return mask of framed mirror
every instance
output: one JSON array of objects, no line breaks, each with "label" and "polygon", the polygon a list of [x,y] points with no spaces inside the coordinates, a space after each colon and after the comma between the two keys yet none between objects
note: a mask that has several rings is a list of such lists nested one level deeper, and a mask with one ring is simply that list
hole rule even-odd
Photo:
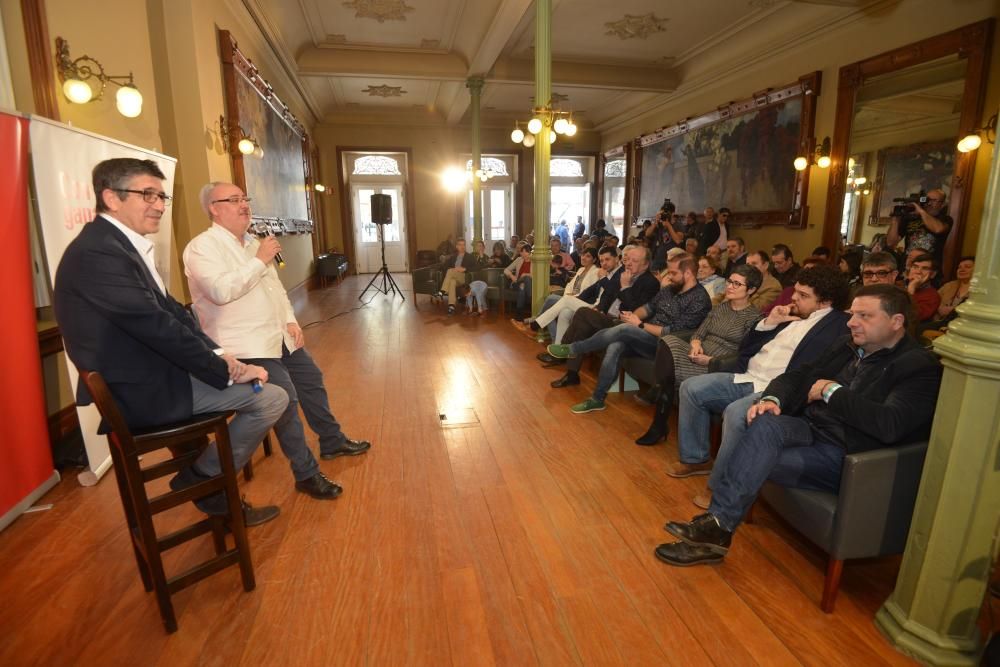
[{"label": "framed mirror", "polygon": [[849,243],[868,243],[875,234],[888,232],[888,211],[894,198],[901,198],[920,190],[943,189],[947,195],[947,214],[955,221],[944,243],[942,270],[948,276],[961,251],[976,153],[959,153],[955,146],[961,137],[980,126],[991,37],[994,31],[994,19],[984,20],[840,68],[828,190],[822,243],[837,248],[843,233]]}]

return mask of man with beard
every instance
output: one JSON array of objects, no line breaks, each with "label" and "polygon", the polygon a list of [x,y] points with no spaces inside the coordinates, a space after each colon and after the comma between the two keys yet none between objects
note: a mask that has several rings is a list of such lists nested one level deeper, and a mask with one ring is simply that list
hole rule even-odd
[{"label": "man with beard", "polygon": [[907,333],[912,305],[905,291],[892,285],[878,284],[861,287],[853,301],[848,335],[840,338],[822,355],[810,363],[779,375],[768,384],[760,401],[749,407],[741,418],[749,424],[730,457],[717,463],[715,492],[707,511],[688,522],[669,522],[664,528],[681,541],[658,546],[654,553],[659,560],[678,566],[720,562],[729,549],[733,534],[767,479],[787,487],[837,493],[846,455],[928,438],[941,381],[941,363]]},{"label": "man with beard", "polygon": [[771,380],[787,370],[792,370],[819,357],[835,339],[845,333],[848,316],[844,312],[849,289],[846,277],[835,267],[821,265],[800,271],[790,305],[776,307],[748,333],[740,345],[739,360],[734,373],[712,373],[691,378],[682,383],[679,391],[678,446],[680,461],[668,466],[667,474],[675,478],[710,474],[713,466],[709,456],[709,430],[711,413],[724,413],[723,438],[717,462],[721,462],[745,430],[745,414]]},{"label": "man with beard", "polygon": [[621,324],[599,331],[588,338],[568,345],[554,344],[548,347],[549,354],[557,358],[574,358],[587,353],[605,350],[595,389],[591,398],[570,408],[575,415],[605,409],[604,399],[620,371],[621,359],[625,356],[636,356],[651,359],[655,357],[659,337],[674,331],[697,329],[711,309],[711,301],[706,291],[699,284],[696,276],[697,264],[689,254],[680,254],[669,260],[661,281],[661,289],[649,303],[633,312],[622,311]]}]

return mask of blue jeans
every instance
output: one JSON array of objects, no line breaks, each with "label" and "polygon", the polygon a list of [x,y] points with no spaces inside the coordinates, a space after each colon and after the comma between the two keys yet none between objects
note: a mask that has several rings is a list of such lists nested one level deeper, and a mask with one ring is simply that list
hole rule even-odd
[{"label": "blue jeans", "polygon": [[578,355],[605,350],[598,376],[598,381],[592,396],[593,400],[604,401],[610,388],[619,375],[621,366],[621,359],[625,356],[635,356],[654,359],[659,338],[637,327],[625,324],[621,324],[601,330],[584,340],[575,342],[569,346],[573,354]]},{"label": "blue jeans", "polygon": [[723,410],[722,436],[720,448],[716,456],[713,473],[708,482],[709,488],[714,488],[715,480],[715,469],[721,467],[743,437],[748,427],[746,417],[748,410],[761,396],[763,392],[755,392],[733,402]]},{"label": "blue jeans", "polygon": [[319,466],[305,440],[305,435],[298,409],[300,405],[310,427],[319,437],[319,444],[321,453],[330,451],[342,445],[346,439],[337,420],[331,413],[322,373],[304,347],[291,353],[283,346],[281,359],[247,359],[243,361],[265,367],[269,376],[269,382],[286,390],[288,397],[288,406],[273,426],[283,453],[288,459],[296,481],[306,480],[319,472]]},{"label": "blue jeans", "polygon": [[475,280],[470,283],[471,298],[467,298],[467,309],[471,312],[473,308],[471,299],[475,299],[479,312],[482,312],[488,309],[486,294],[488,286],[486,282],[479,280]]},{"label": "blue jeans", "polygon": [[[681,383],[679,391],[678,438],[679,459],[683,463],[694,464],[708,462],[710,454],[709,432],[711,413],[722,414],[731,404],[754,394],[753,383],[733,383],[733,373],[710,373],[690,378]],[[734,417],[740,408],[735,406],[733,412]],[[743,418],[745,423],[746,409],[743,409]]]},{"label": "blue jeans", "polygon": [[517,290],[515,306],[518,311],[522,311],[526,309],[530,309],[532,294],[532,279],[530,275],[526,275],[513,285]]},{"label": "blue jeans", "polygon": [[731,531],[737,527],[757,496],[765,481],[769,479],[783,486],[836,493],[839,488],[845,450],[841,446],[821,440],[817,440],[808,420],[794,416],[766,414],[757,417],[747,429],[745,436],[733,450],[723,466],[716,465],[717,479],[709,509],[724,529]]},{"label": "blue jeans", "polygon": [[[550,294],[544,301],[540,310],[539,315],[552,307],[561,299],[561,295],[555,294]],[[557,335],[557,320],[555,320],[549,324],[547,328],[550,334],[552,340],[554,343]]]}]

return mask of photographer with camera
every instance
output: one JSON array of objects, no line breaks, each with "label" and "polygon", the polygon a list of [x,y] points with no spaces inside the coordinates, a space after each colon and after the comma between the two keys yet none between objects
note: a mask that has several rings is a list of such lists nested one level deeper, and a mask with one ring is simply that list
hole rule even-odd
[{"label": "photographer with camera", "polygon": [[908,253],[915,249],[920,249],[932,255],[939,266],[942,259],[944,244],[953,223],[952,218],[946,214],[946,197],[942,189],[933,189],[926,193],[911,194],[907,197],[894,199],[897,204],[892,210],[891,221],[886,238],[886,247],[894,250],[900,241],[904,240],[904,251]]},{"label": "photographer with camera", "polygon": [[651,269],[656,273],[667,266],[667,254],[670,249],[681,246],[685,235],[674,227],[673,216],[677,208],[667,197],[657,214],[653,225],[648,228],[645,233],[646,242],[652,253]]}]

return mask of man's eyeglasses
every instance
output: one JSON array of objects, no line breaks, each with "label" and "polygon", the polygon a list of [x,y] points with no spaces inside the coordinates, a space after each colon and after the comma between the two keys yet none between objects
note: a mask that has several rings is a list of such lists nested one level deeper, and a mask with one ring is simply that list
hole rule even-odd
[{"label": "man's eyeglasses", "polygon": [[731,279],[727,279],[726,284],[735,288],[737,288],[746,287],[746,283],[742,283]]},{"label": "man's eyeglasses", "polygon": [[868,271],[863,271],[861,275],[863,279],[871,279],[877,277],[880,279],[883,279],[889,276],[892,271],[890,270],[870,270]]},{"label": "man's eyeglasses", "polygon": [[164,205],[169,205],[173,197],[165,193],[151,188],[148,188],[143,190],[125,189],[114,189],[115,192],[136,194],[141,196],[144,202],[151,204],[155,203],[158,199],[164,203]]},{"label": "man's eyeglasses", "polygon": [[943,199],[938,198],[934,198],[928,197],[927,200],[928,203],[939,203],[943,201]]},{"label": "man's eyeglasses", "polygon": [[221,199],[213,200],[209,203],[215,204],[216,203],[228,203],[232,204],[237,205],[245,203],[249,204],[252,200],[250,197],[244,196],[234,196],[236,195],[230,197]]}]

